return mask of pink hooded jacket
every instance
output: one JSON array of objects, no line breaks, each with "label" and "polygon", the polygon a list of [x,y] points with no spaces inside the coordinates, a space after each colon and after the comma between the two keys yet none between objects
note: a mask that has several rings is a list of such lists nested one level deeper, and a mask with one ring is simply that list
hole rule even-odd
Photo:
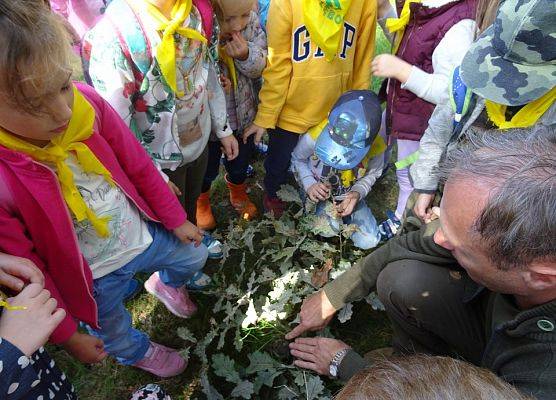
[{"label": "pink hooded jacket", "polygon": [[[77,321],[82,321],[98,328],[96,304],[92,292],[92,273],[79,248],[71,216],[62,196],[60,186],[55,175],[49,168],[25,155],[0,146],[0,251],[32,260],[42,271],[46,279],[46,287],[58,302],[58,306],[66,310],[67,316],[54,332],[50,340],[55,343],[62,343],[68,340],[77,328]],[[186,215],[176,196],[172,194],[151,159],[126,125],[108,103],[89,86],[76,84],[77,89],[89,100],[95,110],[96,118],[93,135],[84,142],[110,172],[117,185],[148,219],[162,223],[168,231],[180,227],[186,220]]]}]

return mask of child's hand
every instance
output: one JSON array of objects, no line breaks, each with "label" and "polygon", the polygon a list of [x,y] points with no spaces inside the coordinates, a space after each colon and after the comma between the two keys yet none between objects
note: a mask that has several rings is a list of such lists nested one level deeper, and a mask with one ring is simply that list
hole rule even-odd
[{"label": "child's hand", "polygon": [[260,143],[263,136],[266,132],[266,129],[259,126],[255,124],[251,124],[248,128],[246,128],[243,134],[243,140],[245,144],[247,143],[249,136],[254,135],[255,135],[254,141],[255,145],[259,144]]},{"label": "child's hand", "polygon": [[229,56],[240,61],[246,61],[249,55],[249,50],[247,42],[244,38],[242,34],[234,31],[231,35],[231,40],[226,43],[225,50]]},{"label": "child's hand", "polygon": [[57,301],[50,296],[50,292],[44,289],[42,284],[32,283],[26,287],[15,297],[7,300],[11,306],[20,307],[25,307],[25,309],[15,310],[4,310],[0,319],[0,337],[6,339],[20,350],[24,355],[30,356],[47,342],[50,335],[66,316],[66,312],[62,309],[57,309]]},{"label": "child's hand", "polygon": [[107,357],[107,353],[104,350],[104,345],[102,340],[91,335],[75,332],[70,338],[70,339],[63,344],[64,349],[80,362],[87,364],[93,364],[101,362],[105,358]]},{"label": "child's hand", "polygon": [[231,135],[220,139],[222,146],[223,151],[226,156],[227,160],[230,161],[236,158],[239,154],[239,145],[237,140],[234,135]]},{"label": "child's hand", "polygon": [[327,187],[324,183],[318,182],[309,187],[307,191],[307,194],[312,201],[315,202],[324,201],[328,198],[330,194],[330,190],[328,186]]},{"label": "child's hand", "polygon": [[1,253],[0,254],[0,286],[4,286],[17,292],[22,290],[26,282],[44,285],[44,276],[40,269],[30,260]]},{"label": "child's hand", "polygon": [[223,74],[220,74],[220,81],[224,91],[228,94],[231,92],[232,87],[232,83],[230,79]]},{"label": "child's hand", "polygon": [[382,54],[376,57],[375,57],[372,63],[371,69],[374,76],[396,79],[402,83],[406,83],[411,73],[412,65],[396,56],[388,54]]},{"label": "child's hand", "polygon": [[194,242],[196,248],[200,245],[203,238],[203,231],[189,221],[186,221],[184,224],[177,228],[173,232],[183,243],[188,244]]},{"label": "child's hand", "polygon": [[427,193],[419,193],[416,201],[413,210],[418,217],[423,221],[427,223],[431,222],[432,212],[431,207],[434,200],[435,195]]},{"label": "child's hand", "polygon": [[337,212],[339,213],[341,217],[345,217],[351,215],[356,205],[360,198],[360,194],[356,191],[352,191],[346,194],[344,199],[341,203],[336,205]]},{"label": "child's hand", "polygon": [[171,191],[177,196],[181,196],[182,194],[181,190],[171,181],[169,179],[168,184],[168,185]]}]

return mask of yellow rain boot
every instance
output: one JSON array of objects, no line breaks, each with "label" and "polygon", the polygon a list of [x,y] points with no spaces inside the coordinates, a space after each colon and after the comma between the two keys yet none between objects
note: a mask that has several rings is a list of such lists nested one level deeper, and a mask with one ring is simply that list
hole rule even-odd
[{"label": "yellow rain boot", "polygon": [[230,200],[232,205],[236,210],[242,219],[251,220],[257,217],[258,213],[257,207],[251,201],[248,196],[246,192],[247,183],[239,184],[234,184],[228,181],[227,176],[225,176],[226,183],[230,191]]},{"label": "yellow rain boot", "polygon": [[201,193],[197,201],[197,206],[196,215],[197,225],[200,229],[205,230],[212,230],[216,228],[216,222],[211,209],[209,191]]}]

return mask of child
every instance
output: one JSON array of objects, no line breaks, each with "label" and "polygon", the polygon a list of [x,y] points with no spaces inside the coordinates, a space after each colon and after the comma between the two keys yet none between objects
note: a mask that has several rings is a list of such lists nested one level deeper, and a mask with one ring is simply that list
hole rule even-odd
[{"label": "child", "polygon": [[271,1],[267,25],[269,55],[268,65],[263,74],[264,83],[260,95],[260,103],[255,121],[244,133],[244,143],[251,135],[255,135],[255,143],[259,143],[265,131],[269,129],[269,148],[265,163],[266,175],[264,181],[265,188],[264,209],[278,217],[284,211],[284,203],[277,198],[276,192],[286,180],[292,152],[300,136],[322,121],[338,97],[347,90],[367,90],[370,86],[370,66],[375,44],[376,14],[376,2],[340,0],[332,2],[297,0]]},{"label": "child", "polygon": [[[220,65],[225,78],[229,83],[226,96],[228,123],[236,135],[241,132],[253,122],[257,110],[259,81],[266,62],[266,37],[260,26],[257,14],[253,10],[254,0],[215,0],[214,5],[216,14],[220,27]],[[245,219],[251,219],[257,216],[258,210],[246,194],[246,183],[247,171],[254,149],[254,144],[252,139],[244,143],[240,140],[238,157],[231,161],[225,158],[224,163],[227,173],[225,179],[230,192],[230,201],[241,217]],[[219,143],[210,141],[209,146],[209,161],[203,184],[202,192],[197,202],[197,223],[200,228],[210,230],[217,226],[211,210],[209,194],[211,184],[218,174],[222,152]]]},{"label": "child", "polygon": [[407,0],[397,19],[388,20],[386,24],[391,34],[396,34],[394,45],[394,55],[385,54],[376,57],[372,65],[372,71],[375,76],[389,78],[387,92],[386,123],[390,141],[396,141],[398,153],[397,172],[399,191],[397,207],[394,214],[381,224],[381,229],[388,238],[396,234],[407,200],[413,189],[409,177],[409,165],[416,159],[419,142],[427,126],[435,105],[448,102],[448,89],[450,76],[454,68],[460,64],[462,58],[474,39],[476,25],[474,20],[475,10],[475,0],[426,0],[419,2]]},{"label": "child", "polygon": [[[350,236],[356,247],[367,249],[375,247],[381,238],[375,218],[365,202],[365,198],[382,172],[384,164],[385,137],[377,136],[380,126],[382,110],[377,96],[369,91],[351,91],[342,95],[332,109],[328,119],[302,136],[292,154],[292,165],[297,180],[311,201],[318,203],[316,213],[326,217],[331,229],[324,237],[338,234],[341,223],[356,225],[358,229]],[[334,217],[325,211],[328,198],[333,198],[338,216]]]},{"label": "child", "polygon": [[165,169],[171,180],[177,187],[177,192],[190,220],[195,224],[196,216],[196,203],[201,191],[208,158],[208,141],[212,129],[216,132],[229,159],[237,157],[237,142],[230,129],[226,130],[226,116],[218,111],[225,108],[225,98],[209,56],[200,13],[190,0],[168,0],[153,2],[146,0],[114,0],[108,7],[102,20],[85,36],[83,53],[93,85],[127,123],[138,139],[161,168]]},{"label": "child", "polygon": [[[152,273],[144,287],[176,315],[185,318],[191,316],[197,306],[190,300],[184,284],[200,271],[207,259],[207,248],[199,245],[202,238],[201,231],[187,219],[183,209],[160,175],[151,159],[113,109],[89,86],[71,83],[70,48],[66,31],[57,18],[34,0],[0,3],[0,102],[0,251],[32,260],[45,275],[45,285],[67,315],[51,336],[51,342],[61,343],[68,352],[83,362],[98,363],[108,352],[124,365],[133,365],[162,377],[178,375],[186,368],[186,361],[174,350],[149,341],[148,336],[132,327],[131,317],[121,301],[129,280],[138,272]],[[77,321],[88,323],[91,336],[77,331]]]}]

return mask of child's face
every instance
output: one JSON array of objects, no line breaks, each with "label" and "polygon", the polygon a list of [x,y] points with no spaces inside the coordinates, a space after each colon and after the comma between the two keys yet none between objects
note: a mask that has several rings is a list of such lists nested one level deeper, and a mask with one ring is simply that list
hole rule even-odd
[{"label": "child's face", "polygon": [[70,77],[65,81],[56,86],[59,88],[56,92],[46,94],[37,98],[37,104],[36,113],[32,114],[17,107],[7,100],[5,93],[0,88],[0,127],[28,142],[40,146],[45,146],[54,138],[60,135],[66,130],[72,115],[73,98],[74,96]]},{"label": "child's face", "polygon": [[222,34],[228,38],[233,32],[241,32],[247,25],[249,21],[251,11],[253,10],[254,4],[253,0],[222,0],[220,3],[220,13],[219,18]]}]

